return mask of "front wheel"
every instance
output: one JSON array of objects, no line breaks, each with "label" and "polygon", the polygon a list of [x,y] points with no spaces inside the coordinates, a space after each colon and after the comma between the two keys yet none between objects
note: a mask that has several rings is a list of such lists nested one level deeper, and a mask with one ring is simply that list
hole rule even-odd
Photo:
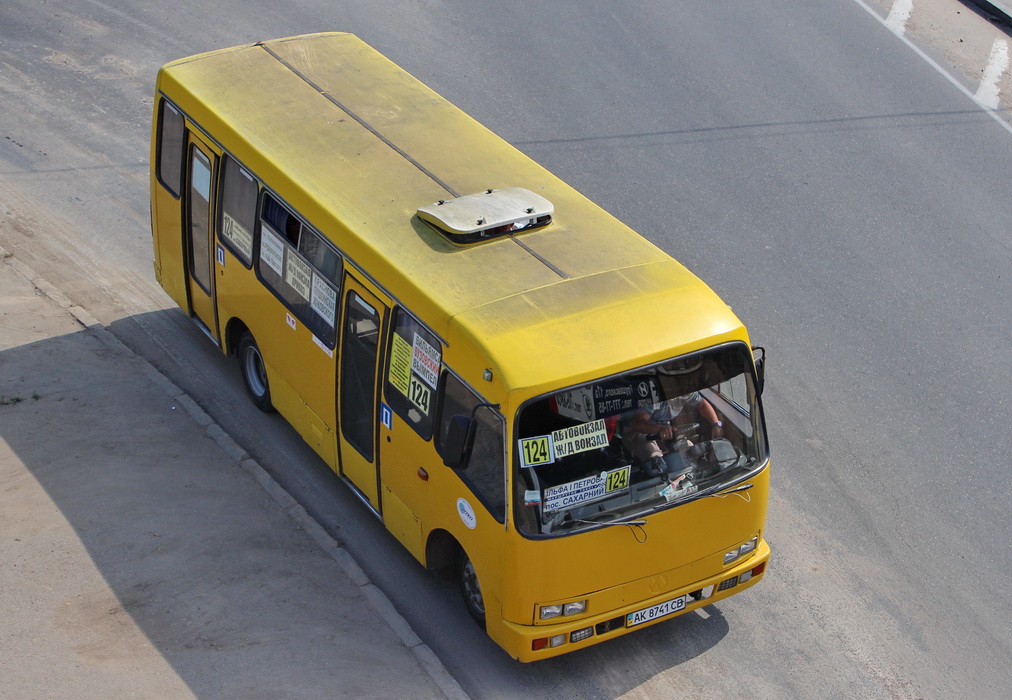
[{"label": "front wheel", "polygon": [[258,409],[265,412],[272,412],[274,409],[271,401],[268,380],[262,355],[251,333],[247,330],[240,338],[237,354],[244,383],[251,400]]},{"label": "front wheel", "polygon": [[485,630],[485,608],[481,590],[475,570],[471,561],[465,552],[461,551],[458,561],[457,570],[460,589],[467,611],[478,625]]}]

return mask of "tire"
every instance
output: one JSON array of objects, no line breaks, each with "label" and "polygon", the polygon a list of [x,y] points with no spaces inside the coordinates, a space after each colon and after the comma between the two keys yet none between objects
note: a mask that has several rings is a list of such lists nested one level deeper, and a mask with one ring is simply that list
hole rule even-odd
[{"label": "tire", "polygon": [[245,331],[239,341],[237,354],[242,377],[249,396],[253,404],[260,410],[264,412],[273,412],[274,408],[271,401],[270,390],[263,357],[250,331]]},{"label": "tire", "polygon": [[481,629],[485,630],[485,609],[482,592],[473,566],[468,556],[461,550],[457,563],[457,577],[465,607],[472,618]]}]

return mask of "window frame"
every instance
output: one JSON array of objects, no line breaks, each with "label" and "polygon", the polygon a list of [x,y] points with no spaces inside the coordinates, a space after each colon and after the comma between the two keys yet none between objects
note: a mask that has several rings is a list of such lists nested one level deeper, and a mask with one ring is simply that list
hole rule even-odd
[{"label": "window frame", "polygon": [[[155,155],[156,161],[155,173],[158,181],[177,201],[182,195],[187,159],[186,116],[176,105],[166,98],[161,97],[158,108],[158,130]],[[172,166],[175,177],[175,184],[170,183],[163,172],[167,166],[172,161],[165,158],[166,146],[173,145],[166,142],[167,135],[166,128],[169,121],[176,121],[166,119],[166,109],[171,111],[178,119],[179,133],[175,135],[178,140],[176,146],[177,156],[175,162]]]},{"label": "window frame", "polygon": [[[439,336],[402,305],[396,305],[393,310],[390,326],[383,390],[387,405],[424,440],[429,441],[433,439],[437,413],[440,409],[440,392],[443,384],[442,375],[442,363],[443,347]],[[410,342],[397,332],[403,326],[412,329],[414,334],[419,334],[424,342],[439,353],[438,364],[439,368],[435,386],[430,385],[422,378],[415,380],[420,375],[412,370],[410,359],[407,370],[410,393],[416,383],[421,385],[423,390],[428,389],[430,393],[430,409],[427,414],[428,421],[413,421],[408,414],[412,409],[417,410],[421,407],[411,399],[411,395],[403,393],[391,380],[394,360],[397,353],[393,348],[399,339],[414,350],[414,337]],[[408,322],[402,324],[402,318]]]},{"label": "window frame", "polygon": [[[259,215],[259,205],[261,193],[264,188],[263,183],[228,152],[224,152],[221,162],[221,166],[217,218],[218,227],[217,240],[239,260],[247,270],[251,269],[258,257],[258,238],[257,234]],[[233,165],[238,171],[238,177],[246,177],[251,181],[256,189],[256,194],[253,209],[253,225],[249,231],[250,241],[250,252],[248,256],[234,242],[225,232],[226,228],[225,224],[227,191],[227,179]],[[236,219],[231,214],[227,214],[229,218]],[[244,224],[247,222],[238,222]]]},{"label": "window frame", "polygon": [[[481,397],[475,390],[454,373],[445,368],[440,377],[436,421],[438,428],[434,430],[434,443],[439,454],[443,454],[445,433],[452,415],[463,415],[463,413],[452,413],[444,418],[443,413],[446,406],[447,382],[454,381],[467,395],[474,402],[470,405],[463,404],[467,415],[477,420],[478,411],[486,411],[492,416],[499,427],[500,446],[499,455],[501,470],[500,493],[502,501],[498,505],[490,503],[484,489],[478,487],[476,480],[470,475],[474,473],[471,461],[474,457],[474,451],[469,455],[466,463],[461,467],[452,470],[479,501],[490,515],[499,523],[505,525],[510,502],[509,485],[509,457],[507,449],[507,422],[504,415]],[[478,430],[481,426],[475,426],[474,431]]]},{"label": "window frame", "polygon": [[[374,463],[377,455],[377,445],[378,423],[375,408],[378,404],[378,388],[376,380],[376,371],[382,359],[384,322],[383,308],[377,308],[357,290],[352,288],[345,293],[341,307],[342,343],[338,373],[338,397],[340,432],[345,441],[370,463]],[[360,374],[361,350],[371,351],[372,375],[367,377],[365,382],[371,389],[367,401],[360,401],[365,398],[347,393],[351,388],[346,378],[347,371],[354,371],[356,375]],[[356,307],[368,310],[374,319],[376,336],[371,347],[363,340],[364,334],[359,334],[351,325],[366,319],[355,320],[352,310]],[[366,412],[359,414],[355,420],[349,420],[345,412],[366,407]]]},{"label": "window frame", "polygon": [[[209,229],[214,225],[215,157],[209,157],[195,141],[191,141],[187,150],[188,154],[186,163],[185,182],[186,199],[184,227],[186,227],[187,269],[189,275],[208,296],[212,296],[215,270],[214,253],[211,246],[211,237]],[[201,192],[195,177],[196,170],[195,165],[198,161],[207,173],[207,193]],[[195,194],[203,199],[206,204],[206,209],[200,220],[201,226],[195,228]],[[201,232],[199,228],[206,229]]]}]

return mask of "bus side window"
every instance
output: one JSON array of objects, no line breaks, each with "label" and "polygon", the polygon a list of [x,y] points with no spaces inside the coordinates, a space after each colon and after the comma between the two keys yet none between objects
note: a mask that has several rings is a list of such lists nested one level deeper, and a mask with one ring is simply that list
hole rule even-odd
[{"label": "bus side window", "polygon": [[171,103],[163,99],[160,104],[159,125],[156,157],[158,178],[161,183],[174,197],[179,198],[182,187],[185,138],[185,124],[183,116]]},{"label": "bus side window", "polygon": [[394,331],[391,337],[391,347],[385,393],[391,409],[404,420],[424,439],[428,440],[432,435],[432,428],[437,380],[441,359],[441,346],[438,339],[404,309],[398,307],[395,311]]},{"label": "bus side window", "polygon": [[435,440],[437,449],[441,456],[445,456],[444,451],[451,420],[454,415],[463,415],[470,416],[474,406],[481,402],[451,373],[444,371],[442,375],[442,384],[439,394],[439,422]]},{"label": "bus side window", "polygon": [[345,331],[341,356],[341,378],[339,383],[340,401],[339,405],[341,428],[345,438],[367,461],[372,462],[374,454],[374,413],[372,409],[375,396],[375,371],[379,348],[380,314],[352,290],[346,296],[344,315]]},{"label": "bus side window", "polygon": [[262,218],[267,223],[277,232],[287,236],[288,220],[291,216],[285,208],[270,195],[265,195],[263,205]]},{"label": "bus side window", "polygon": [[247,268],[251,267],[253,254],[253,233],[255,226],[258,189],[258,182],[232,158],[226,154],[223,161],[221,222],[219,229],[219,233],[222,240],[226,245],[243,263]]},{"label": "bus side window", "polygon": [[269,194],[264,193],[261,209],[260,253],[258,271],[262,280],[306,327],[329,348],[333,348],[336,341],[336,313],[340,274],[342,266],[341,257],[319,234]]},{"label": "bus side window", "polygon": [[342,269],[341,258],[336,249],[332,247],[317,233],[308,228],[303,228],[298,247],[300,253],[326,278],[338,286]]},{"label": "bus side window", "polygon": [[490,408],[482,406],[475,413],[475,438],[471,454],[464,475],[464,479],[500,524],[505,522],[506,494],[504,447],[504,425],[501,417]]},{"label": "bus side window", "polygon": [[467,462],[456,473],[499,523],[505,523],[506,495],[504,436],[504,424],[501,415],[488,406],[481,406],[475,412],[474,407],[483,402],[450,373],[444,371],[440,405],[439,428],[437,435],[437,446],[441,449],[445,443],[452,416],[460,414],[470,416],[474,411],[475,431],[473,446]]}]

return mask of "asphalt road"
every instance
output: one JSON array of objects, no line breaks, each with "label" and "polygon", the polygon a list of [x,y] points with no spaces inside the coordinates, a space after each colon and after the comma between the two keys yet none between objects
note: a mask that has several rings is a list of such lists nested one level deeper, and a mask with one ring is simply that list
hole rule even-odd
[{"label": "asphalt road", "polygon": [[[1010,355],[1008,349],[1012,286],[1012,134],[1008,112],[987,113],[974,100],[976,63],[961,60],[949,80],[879,21],[889,9],[846,0],[697,3],[669,0],[478,3],[463,0],[171,3],[142,7],[125,0],[6,0],[0,8],[0,241],[186,390],[348,548],[472,697],[921,697],[1003,697],[1012,683],[1012,603],[1005,589],[1012,572]],[[234,367],[216,353],[153,283],[147,201],[147,164],[153,75],[161,63],[191,53],[273,37],[335,29],[354,32],[688,265],[729,302],[769,353],[766,399],[775,473],[767,534],[775,554],[764,582],[741,596],[609,643],[530,667],[514,664],[472,626],[450,585],[426,575],[281,421],[249,407]],[[928,57],[946,55],[927,32],[910,38]],[[966,35],[983,46],[982,74],[990,39]]]}]

